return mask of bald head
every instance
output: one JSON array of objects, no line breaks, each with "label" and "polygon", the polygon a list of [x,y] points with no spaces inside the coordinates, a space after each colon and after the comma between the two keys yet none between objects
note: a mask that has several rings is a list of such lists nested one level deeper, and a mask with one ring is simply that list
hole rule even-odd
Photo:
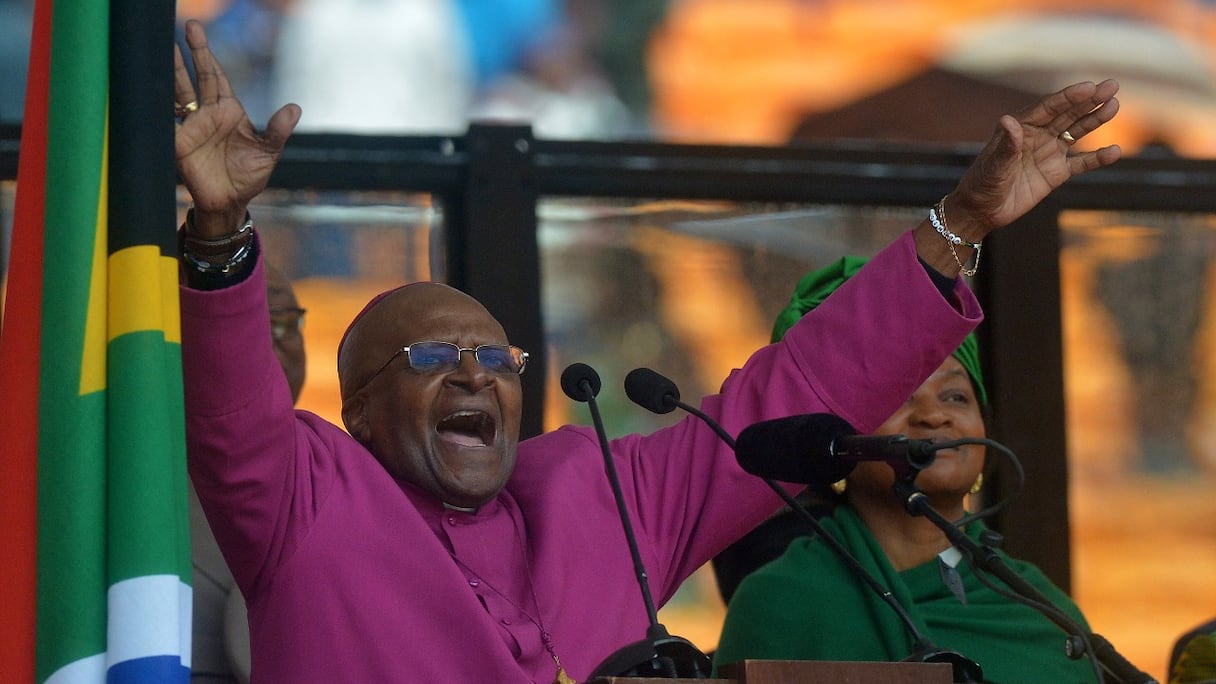
[{"label": "bald head", "polygon": [[[342,397],[342,418],[348,432],[371,452],[393,477],[413,483],[447,504],[474,508],[493,498],[504,487],[514,467],[522,405],[520,376],[496,364],[484,365],[471,350],[483,345],[509,345],[503,326],[477,300],[453,288],[439,283],[418,283],[378,296],[355,318],[338,350],[338,366]],[[400,353],[403,347],[426,341],[444,342],[462,349],[454,363],[411,368],[409,355]]]},{"label": "bald head", "polygon": [[[434,321],[441,324],[444,319],[468,315],[487,318],[501,334],[502,341],[506,341],[505,332],[485,307],[474,298],[446,284],[434,282],[416,282],[378,294],[353,320],[339,345],[337,364],[342,400],[346,401],[365,384],[382,365],[403,346],[422,340],[415,332]],[[428,340],[452,341],[444,337],[427,336]]]}]

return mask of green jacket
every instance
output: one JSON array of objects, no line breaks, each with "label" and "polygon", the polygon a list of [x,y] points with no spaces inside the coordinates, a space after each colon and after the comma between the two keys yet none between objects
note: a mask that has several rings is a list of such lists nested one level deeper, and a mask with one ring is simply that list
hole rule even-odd
[{"label": "green jacket", "polygon": [[[912,653],[913,640],[891,607],[852,574],[826,544],[812,537],[796,539],[781,557],[744,578],[731,600],[715,659],[718,664],[754,659],[866,661],[901,661]],[[919,629],[940,649],[954,650],[981,665],[986,681],[1009,684],[1015,682],[1064,684],[1097,681],[1089,659],[1074,661],[1065,656],[1065,632],[1036,610],[1002,596],[981,583],[965,561],[957,565],[965,591],[966,605],[943,583],[938,559],[897,573],[854,509],[843,505],[821,522],[906,609]],[[1077,606],[1036,567],[1001,554],[1007,564],[1082,627],[1089,629]],[[979,521],[968,526],[968,536],[977,539],[984,526]]]}]

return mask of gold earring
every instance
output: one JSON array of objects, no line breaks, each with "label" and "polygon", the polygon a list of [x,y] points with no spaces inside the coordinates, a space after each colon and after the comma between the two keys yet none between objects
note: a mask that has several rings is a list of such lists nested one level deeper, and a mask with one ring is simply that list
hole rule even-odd
[{"label": "gold earring", "polygon": [[847,479],[841,479],[832,483],[830,486],[833,492],[838,495],[843,495],[847,488]]},{"label": "gold earring", "polygon": [[978,476],[976,480],[970,489],[969,492],[970,495],[975,495],[981,491],[983,484],[983,475],[981,472]]}]

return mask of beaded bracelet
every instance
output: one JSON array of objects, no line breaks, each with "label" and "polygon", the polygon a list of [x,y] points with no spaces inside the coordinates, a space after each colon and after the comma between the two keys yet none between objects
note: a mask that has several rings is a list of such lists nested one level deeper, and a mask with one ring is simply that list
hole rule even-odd
[{"label": "beaded bracelet", "polygon": [[944,196],[934,207],[930,209],[929,220],[937,232],[948,241],[955,245],[964,245],[973,249],[979,249],[982,243],[974,243],[966,241],[946,228],[945,220],[944,201]]},{"label": "beaded bracelet", "polygon": [[[977,273],[982,249],[982,241],[974,243],[966,241],[948,229],[945,222],[944,196],[937,204],[929,210],[929,221],[934,228],[946,241],[951,253],[963,276],[970,277]],[[968,270],[958,255],[956,249],[956,245],[964,245],[971,248],[975,251],[975,258],[973,267]]]}]

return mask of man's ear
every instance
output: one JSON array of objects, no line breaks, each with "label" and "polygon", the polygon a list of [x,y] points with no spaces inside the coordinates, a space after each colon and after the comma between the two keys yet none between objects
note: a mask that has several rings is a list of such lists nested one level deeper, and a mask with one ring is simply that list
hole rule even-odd
[{"label": "man's ear", "polygon": [[360,390],[351,398],[343,402],[342,409],[342,418],[348,433],[366,447],[370,442],[371,436],[370,429],[366,415],[366,407],[365,394]]}]

